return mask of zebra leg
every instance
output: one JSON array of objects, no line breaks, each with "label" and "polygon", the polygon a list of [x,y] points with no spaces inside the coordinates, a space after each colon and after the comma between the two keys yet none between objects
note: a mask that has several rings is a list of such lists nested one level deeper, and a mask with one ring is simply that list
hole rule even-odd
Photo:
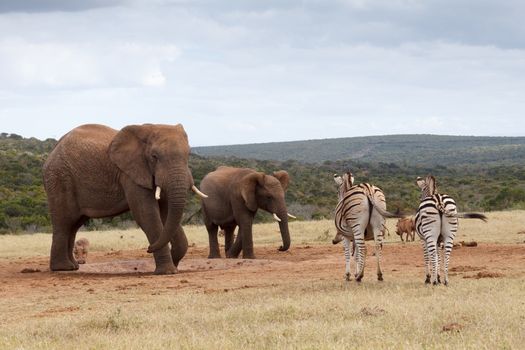
[{"label": "zebra leg", "polygon": [[375,252],[377,263],[377,277],[378,281],[383,281],[383,276],[381,266],[382,252],[383,238],[383,234],[385,226],[385,220],[378,211],[374,207],[371,217],[371,224],[373,228],[375,247]]},{"label": "zebra leg", "polygon": [[364,270],[366,254],[366,248],[365,244],[364,239],[363,237],[354,237],[355,242],[356,246],[356,273],[355,275],[357,283],[361,281],[364,275]]},{"label": "zebra leg", "polygon": [[423,251],[425,268],[425,274],[426,278],[425,280],[425,284],[430,284],[431,275],[430,274],[430,262],[428,252],[427,245],[425,240],[420,241],[422,242]]},{"label": "zebra leg", "polygon": [[450,256],[453,246],[453,241],[457,232],[458,223],[456,218],[448,218],[442,223],[443,228],[442,229],[446,234],[444,241],[444,259],[443,263],[444,275],[444,285],[448,286],[449,282],[448,275],[448,268],[449,264]]},{"label": "zebra leg", "polygon": [[431,281],[433,285],[437,285],[438,284],[437,277],[439,270],[439,265],[437,248],[437,243],[431,237],[427,237],[427,249],[431,266]]},{"label": "zebra leg", "polygon": [[350,261],[353,249],[351,240],[345,236],[344,235],[343,241],[345,260],[345,277],[346,281],[350,281],[351,279],[351,261]]}]

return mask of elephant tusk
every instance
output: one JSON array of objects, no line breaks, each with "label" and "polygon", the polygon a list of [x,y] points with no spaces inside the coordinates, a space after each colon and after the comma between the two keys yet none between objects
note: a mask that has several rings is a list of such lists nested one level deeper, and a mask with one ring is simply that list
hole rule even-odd
[{"label": "elephant tusk", "polygon": [[160,186],[157,186],[156,188],[155,197],[157,201],[160,200],[161,190]]},{"label": "elephant tusk", "polygon": [[194,185],[193,184],[192,189],[193,191],[202,198],[208,198],[208,195],[207,195],[202,192]]},{"label": "elephant tusk", "polygon": [[289,217],[293,219],[297,219],[297,217],[289,213],[287,214],[288,216]]},{"label": "elephant tusk", "polygon": [[281,222],[281,220],[274,212],[273,216],[276,221]]}]

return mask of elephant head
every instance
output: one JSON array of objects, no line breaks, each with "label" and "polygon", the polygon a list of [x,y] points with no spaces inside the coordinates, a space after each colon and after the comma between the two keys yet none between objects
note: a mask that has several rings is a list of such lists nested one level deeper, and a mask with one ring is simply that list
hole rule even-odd
[{"label": "elephant head", "polygon": [[290,237],[288,225],[288,217],[295,218],[294,216],[288,213],[285,201],[285,195],[289,182],[289,177],[287,171],[278,171],[273,173],[273,176],[257,172],[246,175],[241,182],[241,194],[247,208],[254,212],[260,208],[272,214],[275,220],[279,222],[280,230],[283,244],[278,250],[283,251],[289,250],[290,245]]},{"label": "elephant head", "polygon": [[164,228],[158,240],[148,248],[149,252],[155,251],[163,247],[170,241],[174,242],[176,233],[180,228],[180,224],[186,202],[187,193],[190,188],[196,189],[188,165],[190,148],[187,135],[182,125],[159,125],[145,124],[127,126],[117,133],[112,142],[109,149],[109,155],[112,162],[135,183],[144,188],[151,190],[152,196],[160,197],[161,193],[166,196],[168,204],[168,213]]}]

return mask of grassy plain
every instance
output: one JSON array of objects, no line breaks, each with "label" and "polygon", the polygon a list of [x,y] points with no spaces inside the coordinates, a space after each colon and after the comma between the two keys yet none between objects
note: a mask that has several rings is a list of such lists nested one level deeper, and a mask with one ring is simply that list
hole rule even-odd
[{"label": "grassy plain", "polygon": [[[0,236],[0,349],[46,349],[67,348],[90,349],[208,349],[212,348],[231,349],[337,349],[360,348],[387,349],[522,349],[525,342],[525,234],[517,234],[525,229],[525,211],[488,213],[489,223],[473,220],[461,220],[457,241],[477,241],[481,247],[460,249],[452,253],[452,266],[468,272],[486,270],[493,273],[493,278],[471,278],[459,271],[452,277],[450,287],[430,287],[423,284],[422,260],[418,241],[402,245],[394,232],[395,221],[388,222],[391,233],[385,244],[386,281],[380,283],[375,280],[373,260],[368,261],[365,279],[361,284],[344,281],[341,246],[331,246],[330,240],[335,232],[331,220],[291,223],[293,245],[289,254],[275,252],[279,242],[278,227],[274,224],[255,225],[254,230],[255,252],[264,264],[259,267],[242,265],[242,260],[222,270],[206,271],[185,271],[173,276],[126,273],[115,274],[51,273],[44,269],[34,274],[19,274],[21,268],[28,265],[46,266],[51,236],[43,234],[11,236]],[[147,244],[144,234],[138,230],[81,233],[92,243],[92,261],[99,262],[127,259],[150,259],[144,251]],[[207,236],[204,227],[188,226],[186,232],[192,247],[186,259],[206,266]],[[393,249],[404,257],[392,255]]]}]

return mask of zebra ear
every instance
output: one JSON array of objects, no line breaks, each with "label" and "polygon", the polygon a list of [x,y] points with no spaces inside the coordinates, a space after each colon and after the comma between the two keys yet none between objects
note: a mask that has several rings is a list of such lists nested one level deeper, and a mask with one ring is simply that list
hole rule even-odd
[{"label": "zebra ear", "polygon": [[343,184],[343,179],[338,174],[334,174],[334,179],[335,183],[339,186]]},{"label": "zebra ear", "polygon": [[416,185],[421,189],[423,189],[424,188],[426,183],[425,179],[421,178],[422,177],[417,177],[416,181]]}]

